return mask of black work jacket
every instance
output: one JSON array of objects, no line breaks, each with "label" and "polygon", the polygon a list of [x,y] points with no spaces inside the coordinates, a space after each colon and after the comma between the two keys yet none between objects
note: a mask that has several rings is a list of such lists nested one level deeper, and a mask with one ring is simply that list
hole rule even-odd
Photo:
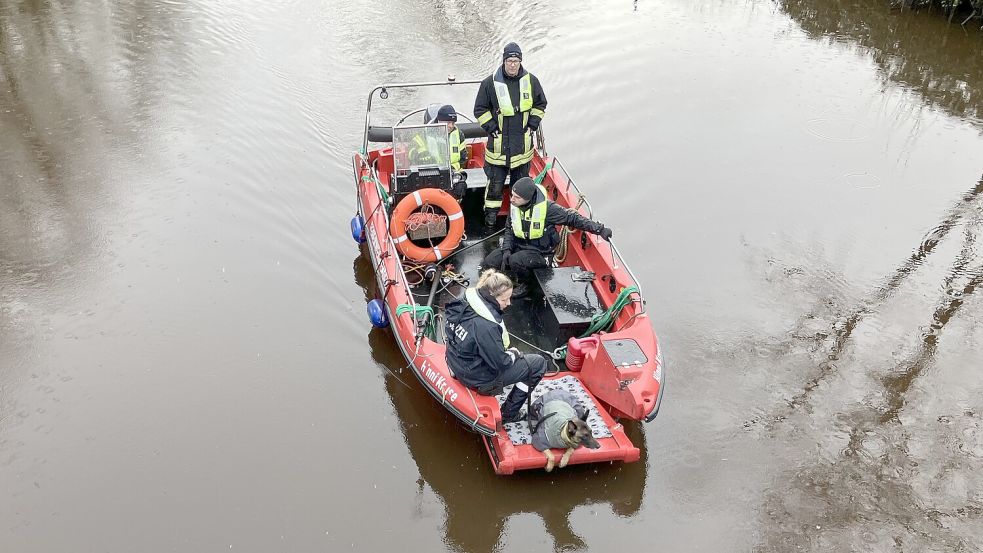
[{"label": "black work jacket", "polygon": [[[498,122],[499,106],[494,84],[494,73],[485,78],[481,83],[475,99],[474,112],[476,120],[482,113],[489,112],[493,115],[492,119],[482,126],[487,133],[502,132],[502,153],[509,155],[521,155],[525,150],[524,135],[527,127],[533,131],[537,131],[542,117],[530,115],[527,124],[523,126],[523,115],[519,110],[519,100],[520,96],[519,79],[528,73],[522,66],[515,77],[509,77],[501,67],[505,82],[508,87],[510,97],[515,105],[513,107],[515,115],[503,118],[503,128],[499,128]],[[530,73],[533,98],[533,108],[545,111],[547,106],[547,101],[542,87],[537,77]]]},{"label": "black work jacket", "polygon": [[445,328],[446,360],[455,377],[470,388],[481,388],[494,384],[496,388],[501,388],[501,373],[512,366],[513,358],[505,350],[502,335],[502,328],[497,322],[501,322],[502,311],[497,301],[479,290],[478,294],[488,307],[496,322],[489,321],[476,313],[464,297],[448,304],[445,308]]},{"label": "black work jacket", "polygon": [[[565,208],[547,199],[546,228],[542,237],[535,239],[522,239],[517,237],[512,230],[511,207],[505,225],[506,230],[502,244],[503,250],[512,253],[523,250],[534,250],[545,256],[552,254],[559,242],[559,234],[555,225],[563,225],[595,234],[599,234],[604,227],[600,222],[594,221],[583,216],[571,209]],[[537,188],[535,195],[524,207],[529,208],[542,200],[542,191]]]}]

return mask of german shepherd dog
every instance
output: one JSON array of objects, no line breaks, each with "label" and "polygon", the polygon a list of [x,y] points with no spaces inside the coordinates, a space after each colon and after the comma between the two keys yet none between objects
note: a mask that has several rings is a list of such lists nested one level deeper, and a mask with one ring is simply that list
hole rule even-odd
[{"label": "german shepherd dog", "polygon": [[[546,460],[546,471],[551,472],[556,465],[556,460],[551,448],[566,448],[559,462],[559,468],[565,468],[576,448],[584,446],[594,450],[601,446],[594,437],[591,427],[585,422],[589,416],[589,410],[577,404],[573,397],[561,390],[554,390],[546,393],[529,407],[530,429],[533,435],[532,443],[536,449],[542,451]],[[549,418],[560,417],[565,419],[563,423]]]},{"label": "german shepherd dog", "polygon": [[[571,456],[576,448],[582,445],[592,449],[598,449],[600,445],[593,436],[592,430],[587,423],[579,418],[574,418],[567,421],[562,433],[564,441],[567,441],[567,447],[560,460],[559,467],[564,468],[568,463]],[[543,451],[548,463],[545,469],[548,473],[554,468],[555,458],[550,448]]]}]

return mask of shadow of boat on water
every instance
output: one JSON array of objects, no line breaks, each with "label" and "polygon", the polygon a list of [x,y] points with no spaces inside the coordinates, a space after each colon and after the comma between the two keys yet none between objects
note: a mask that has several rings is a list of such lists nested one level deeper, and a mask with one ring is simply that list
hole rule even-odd
[{"label": "shadow of boat on water", "polygon": [[[618,517],[631,517],[639,512],[645,488],[647,459],[642,429],[638,423],[628,422],[626,432],[633,442],[642,446],[640,462],[571,466],[548,474],[541,471],[524,471],[505,477],[496,475],[479,436],[469,431],[430,397],[411,373],[390,329],[372,328],[367,335],[373,360],[388,371],[386,388],[398,417],[402,434],[419,471],[419,493],[423,494],[428,486],[443,502],[445,511],[445,543],[454,550],[483,553],[496,550],[507,521],[513,515],[531,513],[540,517],[557,550],[580,549],[586,545],[571,526],[570,515],[577,507],[607,504]],[[364,254],[354,261],[354,273],[368,300],[377,297],[372,265]]]}]

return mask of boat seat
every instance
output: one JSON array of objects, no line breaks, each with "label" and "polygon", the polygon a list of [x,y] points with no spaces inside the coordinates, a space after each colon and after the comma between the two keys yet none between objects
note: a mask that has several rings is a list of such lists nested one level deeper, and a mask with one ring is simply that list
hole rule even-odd
[{"label": "boat seat", "polygon": [[556,346],[565,345],[569,338],[578,337],[588,329],[593,317],[604,310],[593,287],[593,274],[586,272],[580,265],[570,267],[551,267],[533,270],[535,280],[545,297],[546,309],[541,313],[544,335],[554,337]]},{"label": "boat seat", "polygon": [[473,189],[486,188],[488,180],[483,168],[469,168],[462,171],[467,174],[467,179],[466,181],[468,189]]}]

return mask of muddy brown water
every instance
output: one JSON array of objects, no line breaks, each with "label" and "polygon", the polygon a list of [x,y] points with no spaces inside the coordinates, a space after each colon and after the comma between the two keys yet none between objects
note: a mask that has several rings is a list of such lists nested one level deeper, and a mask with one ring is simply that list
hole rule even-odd
[{"label": "muddy brown water", "polygon": [[[880,0],[553,2],[356,2],[5,2],[0,5],[0,552],[73,551],[465,551],[978,551],[983,549],[983,298],[983,178],[983,34],[930,15],[892,12]],[[627,428],[643,451],[641,462],[495,477],[478,438],[464,430],[417,386],[388,332],[369,328],[363,305],[372,292],[371,267],[347,234],[354,206],[350,156],[360,143],[365,96],[376,83],[486,75],[512,39],[547,90],[547,144],[581,185],[640,279],[669,363],[666,401],[656,422]],[[452,101],[467,113],[470,95],[436,98],[395,94],[387,105],[394,113],[430,101]]]}]

